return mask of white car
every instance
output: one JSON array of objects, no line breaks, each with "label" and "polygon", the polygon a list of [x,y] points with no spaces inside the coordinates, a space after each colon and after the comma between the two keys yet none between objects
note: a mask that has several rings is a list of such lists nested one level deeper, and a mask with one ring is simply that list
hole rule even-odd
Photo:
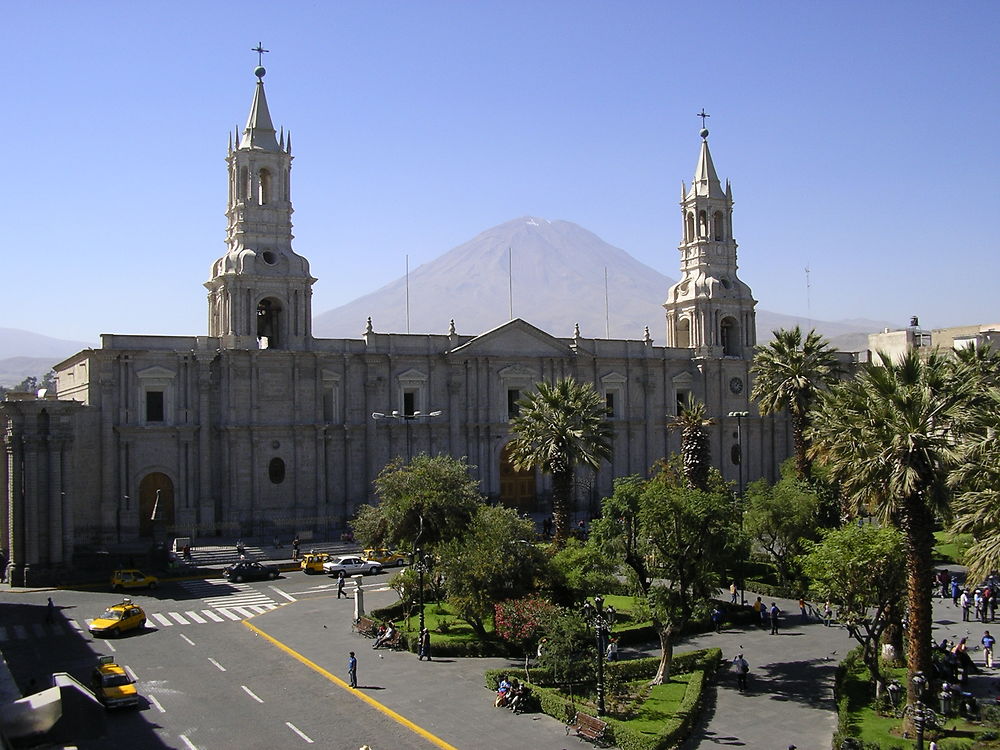
[{"label": "white car", "polygon": [[356,556],[342,556],[334,558],[323,564],[323,570],[328,574],[337,575],[342,571],[348,576],[359,574],[377,574],[382,572],[382,566],[379,562],[368,561]]}]

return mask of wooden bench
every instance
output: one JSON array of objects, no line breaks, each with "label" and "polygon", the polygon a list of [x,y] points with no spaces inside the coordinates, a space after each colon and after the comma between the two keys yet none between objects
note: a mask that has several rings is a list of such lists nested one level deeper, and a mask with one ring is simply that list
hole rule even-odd
[{"label": "wooden bench", "polygon": [[362,616],[352,626],[355,631],[361,635],[368,638],[375,638],[378,632],[378,624],[370,618]]},{"label": "wooden bench", "polygon": [[400,629],[396,628],[392,637],[385,639],[379,644],[379,648],[385,647],[394,650],[398,650],[402,648],[402,633]]},{"label": "wooden bench", "polygon": [[572,721],[567,727],[567,736],[572,730],[581,740],[586,739],[596,743],[603,739],[604,734],[607,728],[607,723],[597,718],[588,715],[581,712],[577,712]]}]

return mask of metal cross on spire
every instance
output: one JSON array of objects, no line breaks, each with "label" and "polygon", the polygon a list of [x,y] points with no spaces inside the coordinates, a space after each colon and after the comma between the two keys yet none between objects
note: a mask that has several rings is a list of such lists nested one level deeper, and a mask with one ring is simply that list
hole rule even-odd
[{"label": "metal cross on spire", "polygon": [[269,50],[263,48],[261,42],[258,42],[258,46],[250,50],[258,53],[258,65],[262,67],[262,55],[269,52]]},{"label": "metal cross on spire", "polygon": [[700,112],[695,115],[701,117],[702,121],[702,128],[704,129],[706,126],[706,118],[711,117],[705,111],[703,107]]}]

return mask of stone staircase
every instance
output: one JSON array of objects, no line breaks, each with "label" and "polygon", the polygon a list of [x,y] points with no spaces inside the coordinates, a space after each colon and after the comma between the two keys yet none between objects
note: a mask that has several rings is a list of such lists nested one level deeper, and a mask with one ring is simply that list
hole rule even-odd
[{"label": "stone staircase", "polygon": [[[238,561],[239,557],[234,543],[223,545],[204,545],[192,546],[189,563],[194,566],[206,568],[221,568]],[[291,563],[292,549],[290,543],[279,547],[263,544],[244,543],[244,554],[248,560],[267,561],[274,563]],[[356,544],[337,541],[310,541],[300,545],[300,554],[305,554],[313,551],[334,554],[347,554],[361,551]]]}]

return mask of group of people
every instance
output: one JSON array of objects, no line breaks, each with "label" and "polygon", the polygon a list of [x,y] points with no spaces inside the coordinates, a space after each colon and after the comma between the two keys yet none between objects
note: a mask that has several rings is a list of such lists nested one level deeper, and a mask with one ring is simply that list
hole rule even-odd
[{"label": "group of people", "polygon": [[781,611],[773,601],[769,609],[759,595],[752,606],[754,611],[760,617],[760,627],[766,627],[770,626],[770,634],[778,635],[778,627]]},{"label": "group of people", "polygon": [[509,680],[506,675],[501,675],[498,683],[497,694],[494,705],[498,708],[507,708],[515,713],[523,712],[525,700],[531,690],[516,678]]},{"label": "group of people", "polygon": [[963,620],[967,622],[973,619],[984,623],[994,621],[996,617],[997,602],[1000,586],[1000,575],[995,571],[979,586],[974,588],[961,586],[956,575],[950,574],[946,570],[938,571],[935,581],[940,588],[940,594],[942,598],[951,598],[954,606],[961,607]]}]

